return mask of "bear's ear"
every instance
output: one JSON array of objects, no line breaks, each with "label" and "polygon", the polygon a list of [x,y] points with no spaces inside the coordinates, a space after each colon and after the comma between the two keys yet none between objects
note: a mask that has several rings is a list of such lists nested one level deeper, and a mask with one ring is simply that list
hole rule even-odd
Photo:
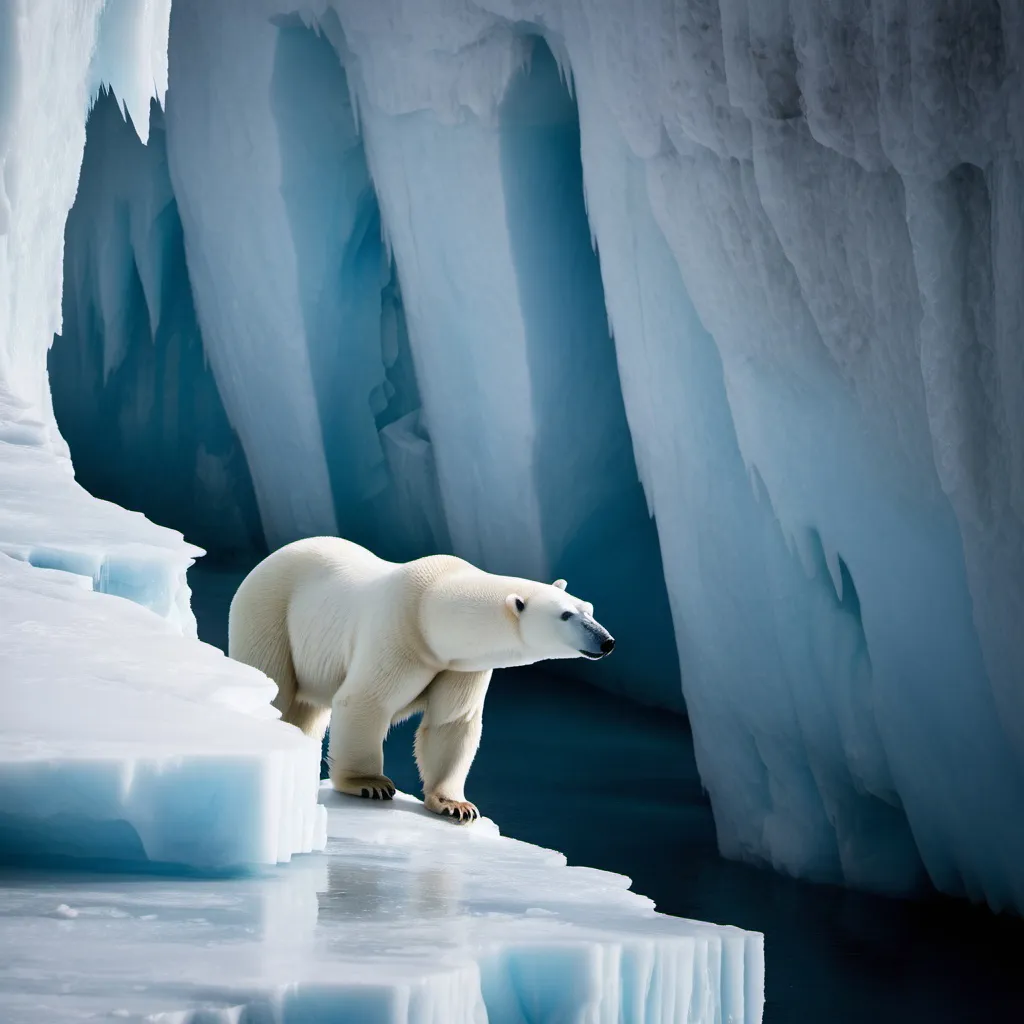
[{"label": "bear's ear", "polygon": [[509,594],[505,602],[506,606],[513,614],[518,616],[525,609],[525,602],[523,598],[516,594]]},{"label": "bear's ear", "polygon": [[553,582],[552,586],[560,590],[566,590],[567,585],[567,581],[564,579],[557,579]]}]

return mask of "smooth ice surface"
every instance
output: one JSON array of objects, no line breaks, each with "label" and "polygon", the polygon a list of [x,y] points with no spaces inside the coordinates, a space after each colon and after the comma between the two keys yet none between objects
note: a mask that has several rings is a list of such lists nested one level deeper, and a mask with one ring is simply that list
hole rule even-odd
[{"label": "smooth ice surface", "polygon": [[462,829],[440,820],[403,793],[388,805],[341,797],[324,788],[329,837],[325,856],[311,856],[264,877],[210,882],[29,876],[6,878],[0,900],[0,1016],[11,1024],[61,1024],[91,1012],[101,1019],[147,1020],[161,1024],[226,1024],[239,1021],[359,1020],[360,1024],[524,1024],[528,1021],[563,1020],[645,1024],[758,1024],[763,1008],[763,939],[760,934],[658,915],[649,900],[627,891],[627,878],[566,864],[562,855],[502,837],[488,819]]},{"label": "smooth ice surface", "polygon": [[69,856],[106,866],[177,865],[211,872],[279,862],[323,845],[323,814],[314,801],[319,774],[319,745],[279,722],[269,704],[276,688],[263,674],[228,660],[215,648],[181,636],[170,624],[128,600],[91,592],[91,577],[41,569],[0,554],[0,672],[5,710],[0,723],[0,859],[36,862]]}]

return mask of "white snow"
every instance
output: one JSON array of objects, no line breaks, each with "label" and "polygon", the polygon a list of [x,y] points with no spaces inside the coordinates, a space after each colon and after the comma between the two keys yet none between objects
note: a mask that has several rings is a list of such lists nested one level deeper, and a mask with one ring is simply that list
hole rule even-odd
[{"label": "white snow", "polygon": [[90,92],[94,95],[100,87],[109,87],[118,98],[126,116],[130,118],[144,144],[148,139],[150,101],[155,98],[162,103],[167,90],[168,80],[167,42],[172,0],[106,0],[102,5],[97,42],[91,65]]},{"label": "white snow", "polygon": [[40,569],[0,554],[0,679],[3,683],[4,714],[0,719],[0,850],[4,858],[32,861],[69,857],[139,867],[146,862],[215,871],[276,863],[323,846],[323,815],[315,802],[320,760],[320,745],[280,722],[270,704],[276,688],[263,674],[228,660],[219,650],[182,636],[171,624],[133,602],[91,591],[92,577]]},{"label": "white snow", "polygon": [[[43,447],[0,440],[0,552],[38,567],[63,570],[89,579],[94,590],[126,597],[151,609],[187,636],[196,636],[196,623],[190,607],[186,570],[201,550],[184,542],[181,535],[148,522],[142,515],[94,498],[75,482],[70,462]],[[21,420],[21,426],[42,433],[42,424]]]},{"label": "white snow", "polygon": [[389,805],[338,796],[324,788],[329,837],[326,857],[306,858],[270,875],[226,880],[10,878],[0,895],[0,1018],[20,1024],[64,1024],[88,1013],[168,1024],[227,1024],[241,1020],[358,1020],[362,1024],[519,1024],[540,1020],[600,1021],[627,1024],[758,1024],[764,999],[764,938],[754,933],[658,915],[649,900],[628,891],[626,878],[586,868],[566,867],[562,855],[500,836],[489,819],[460,829],[424,811],[420,802],[401,794]]}]

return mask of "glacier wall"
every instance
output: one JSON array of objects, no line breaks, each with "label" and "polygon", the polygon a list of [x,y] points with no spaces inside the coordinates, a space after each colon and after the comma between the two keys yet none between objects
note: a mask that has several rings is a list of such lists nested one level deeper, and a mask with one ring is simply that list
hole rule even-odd
[{"label": "glacier wall", "polygon": [[[1003,907],[1024,905],[1023,645],[1015,628],[1024,598],[1019,407],[1021,395],[1019,268],[1020,17],[1004,5],[878,3],[823,9],[817,3],[585,3],[549,0],[361,4],[342,0],[310,7],[326,27],[337,16],[350,78],[356,83],[369,160],[408,301],[414,276],[440,273],[402,248],[410,226],[405,175],[430,178],[425,122],[454,140],[476,123],[497,118],[538,35],[570,72],[578,99],[584,181],[638,471],[656,518],[698,755],[725,852],[804,875],[904,893],[926,883]],[[419,237],[449,258],[472,242],[491,170],[475,153],[458,164],[462,216],[427,222]]]},{"label": "glacier wall", "polygon": [[[452,549],[486,568],[550,579],[562,576],[593,601],[622,643],[622,657],[577,672],[612,689],[682,710],[679,669],[657,538],[638,479],[584,202],[577,109],[548,50],[522,70],[495,119],[447,131],[425,119],[414,140],[376,120],[357,127],[337,18],[313,26],[268,4],[210,5],[177,0],[171,18],[170,61],[176,86],[168,92],[166,120],[154,107],[147,147],[118,119],[115,97],[103,97],[91,115],[81,185],[68,223],[64,331],[49,360],[55,401],[82,480],[97,492],[177,527],[218,554],[318,533],[340,533],[396,559]],[[480,162],[479,219],[436,261],[424,246],[438,217],[455,226],[466,199],[457,166],[463,158]],[[364,144],[379,148],[375,176],[404,175],[411,146],[445,171],[374,191]],[[377,191],[389,197],[388,223],[410,227],[383,232]],[[399,190],[409,192],[405,210],[394,205]],[[251,99],[254,80],[269,101]],[[263,537],[250,528],[257,513]],[[238,62],[222,59],[237,46]]]},{"label": "glacier wall", "polygon": [[[307,46],[272,20],[278,7],[267,3],[213,5],[175,3],[170,53],[179,85],[167,103],[168,153],[172,183],[181,213],[199,323],[228,414],[245,450],[267,539],[272,547],[299,536],[323,533],[365,534],[373,498],[384,486],[384,460],[369,397],[385,383],[381,354],[381,294],[387,272],[374,200],[350,110],[344,76],[329,48]],[[325,100],[311,105],[304,97],[321,94]],[[250,101],[258,82],[263,101]],[[337,401],[338,388],[350,401]]]},{"label": "glacier wall", "polygon": [[51,568],[65,568],[91,578],[96,589],[135,597],[187,631],[194,631],[184,570],[197,552],[179,536],[122,511],[88,506],[86,494],[74,482],[66,445],[55,424],[46,369],[47,349],[61,326],[61,291],[64,224],[75,194],[85,141],[85,120],[92,97],[103,83],[117,85],[125,109],[141,120],[145,138],[149,103],[166,91],[169,0],[141,2],[78,0],[65,6],[5,4],[0,8],[2,53],[0,98],[0,439],[4,485],[0,547],[8,555]]},{"label": "glacier wall", "polygon": [[127,508],[137,509],[217,554],[259,549],[262,533],[246,459],[226,415],[206,357],[194,311],[180,219],[168,176],[163,112],[155,102],[145,114],[149,137],[144,145],[112,92],[103,90],[90,114],[78,191],[66,226],[62,333],[49,352],[48,368],[54,410],[64,435],[72,440],[76,479],[90,491]]},{"label": "glacier wall", "polygon": [[[134,116],[147,113],[151,97],[162,96],[167,86],[166,38],[171,0],[124,1],[74,0],[71,4],[33,9],[29,15],[18,3],[5,3],[0,10],[0,237],[0,395],[10,436],[22,441],[30,434],[14,425],[19,421],[42,423],[42,432],[32,438],[60,455],[67,450],[55,427],[46,376],[46,351],[60,325],[64,220],[74,198],[85,138],[84,115],[92,93],[104,82],[115,86]],[[132,47],[122,51],[116,42],[132,40]],[[143,135],[149,122],[143,117]]]}]

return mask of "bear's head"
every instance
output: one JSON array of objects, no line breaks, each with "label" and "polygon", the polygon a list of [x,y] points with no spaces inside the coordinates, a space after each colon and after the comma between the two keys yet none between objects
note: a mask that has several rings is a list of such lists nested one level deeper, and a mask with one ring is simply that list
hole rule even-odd
[{"label": "bear's head", "polygon": [[586,658],[592,660],[603,658],[613,650],[616,643],[608,631],[594,619],[592,605],[566,593],[566,581],[559,579],[550,586],[539,586],[526,597],[513,593],[506,598],[506,607],[518,620],[520,634],[525,645],[537,660],[550,659]]}]

